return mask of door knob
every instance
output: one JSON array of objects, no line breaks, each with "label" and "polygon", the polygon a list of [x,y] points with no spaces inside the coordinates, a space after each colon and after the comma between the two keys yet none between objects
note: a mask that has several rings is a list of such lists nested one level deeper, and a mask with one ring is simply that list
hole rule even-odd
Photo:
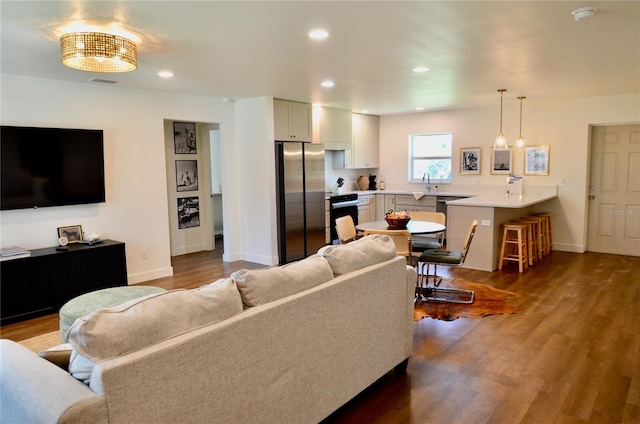
[{"label": "door knob", "polygon": [[589,195],[588,199],[589,198],[591,200],[595,199],[595,196],[593,195]]}]

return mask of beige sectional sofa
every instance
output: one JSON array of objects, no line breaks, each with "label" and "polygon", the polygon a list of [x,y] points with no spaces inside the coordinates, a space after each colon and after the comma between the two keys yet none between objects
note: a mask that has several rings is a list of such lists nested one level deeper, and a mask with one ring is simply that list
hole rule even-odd
[{"label": "beige sectional sofa", "polygon": [[0,341],[0,422],[5,423],[285,423],[317,423],[395,367],[404,368],[412,349],[413,298],[416,276],[414,269],[407,266],[404,258],[395,255],[395,244],[386,236],[370,236],[346,245],[324,247],[315,255],[296,263],[262,270],[240,271],[227,278],[195,290],[178,290],[149,296],[78,319],[67,335],[73,349],[69,371],[64,370],[10,340]]}]

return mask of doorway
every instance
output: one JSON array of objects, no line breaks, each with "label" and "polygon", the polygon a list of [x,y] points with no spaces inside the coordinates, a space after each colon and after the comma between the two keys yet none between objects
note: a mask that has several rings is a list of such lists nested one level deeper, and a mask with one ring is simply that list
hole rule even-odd
[{"label": "doorway", "polygon": [[591,133],[590,177],[588,193],[588,221],[587,250],[593,252],[635,256],[640,256],[640,124],[625,125],[593,126]]},{"label": "doorway", "polygon": [[[216,234],[221,240],[222,230],[222,210],[221,155],[219,128],[218,124],[164,120],[165,133],[166,161],[171,257],[185,254],[216,249]],[[182,148],[185,134],[189,134],[189,149]]]}]

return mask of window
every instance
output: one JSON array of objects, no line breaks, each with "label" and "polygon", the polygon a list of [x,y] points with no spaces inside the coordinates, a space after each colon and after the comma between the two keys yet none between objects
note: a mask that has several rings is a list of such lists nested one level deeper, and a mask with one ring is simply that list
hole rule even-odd
[{"label": "window", "polygon": [[421,182],[430,178],[432,185],[436,180],[438,183],[451,182],[452,156],[452,133],[443,133],[441,134],[418,134],[410,135],[409,140],[409,182]]}]

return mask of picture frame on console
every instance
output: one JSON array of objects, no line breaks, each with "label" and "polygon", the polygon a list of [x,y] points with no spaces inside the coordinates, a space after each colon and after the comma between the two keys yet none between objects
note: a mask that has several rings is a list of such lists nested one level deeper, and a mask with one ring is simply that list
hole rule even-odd
[{"label": "picture frame on console", "polygon": [[197,154],[196,129],[196,123],[180,122],[174,122],[174,140],[175,154]]},{"label": "picture frame on console", "polygon": [[481,175],[481,147],[466,147],[460,149],[460,175]]},{"label": "picture frame on console", "polygon": [[507,175],[512,173],[513,169],[513,151],[511,148],[503,149],[496,149],[492,147],[491,150],[491,174],[499,175],[502,174]]},{"label": "picture frame on console", "polygon": [[81,225],[74,225],[72,226],[58,227],[58,238],[62,238],[62,237],[66,238],[69,244],[73,243],[77,243],[83,241],[83,233]]}]

